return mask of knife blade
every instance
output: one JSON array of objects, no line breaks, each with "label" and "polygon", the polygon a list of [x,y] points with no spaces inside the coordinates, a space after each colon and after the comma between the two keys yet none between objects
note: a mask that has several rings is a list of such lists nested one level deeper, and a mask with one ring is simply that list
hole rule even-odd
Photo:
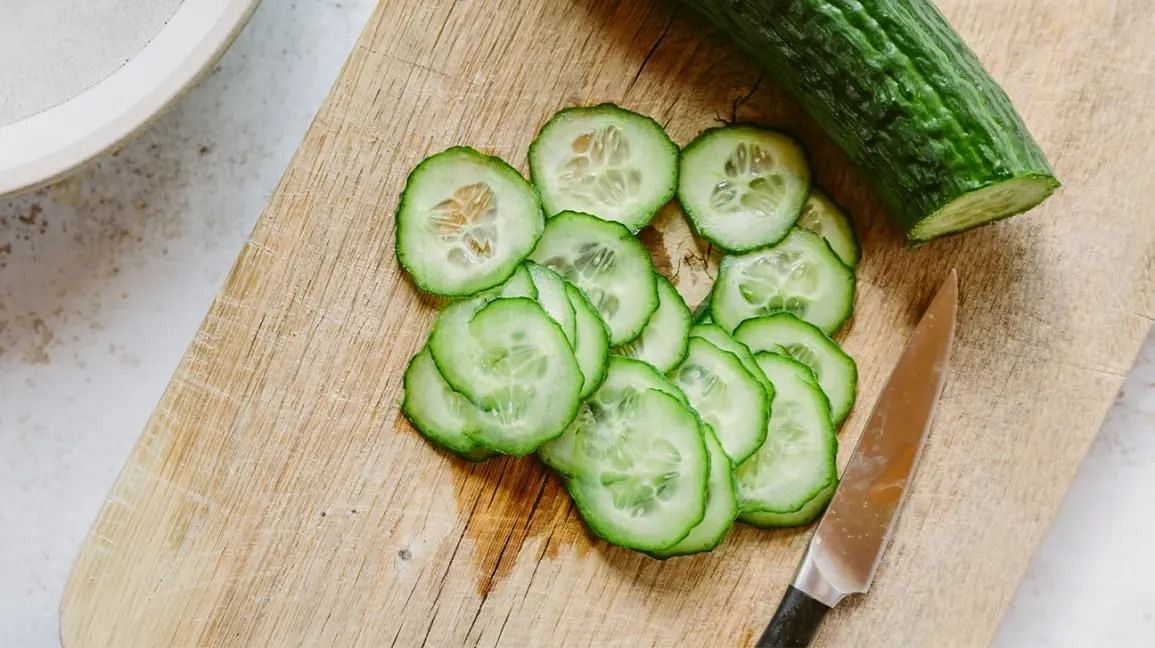
[{"label": "knife blade", "polygon": [[952,270],[918,323],[881,394],[857,444],[834,495],[775,614],[756,646],[763,648],[809,645],[825,613],[847,595],[868,592],[890,539],[906,495],[945,382],[956,325],[958,302],[958,275]]}]

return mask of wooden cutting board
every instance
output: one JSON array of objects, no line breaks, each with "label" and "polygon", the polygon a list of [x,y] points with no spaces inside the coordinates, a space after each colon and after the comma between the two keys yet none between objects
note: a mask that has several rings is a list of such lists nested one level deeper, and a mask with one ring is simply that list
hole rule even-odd
[{"label": "wooden cutting board", "polygon": [[[840,605],[818,639],[825,646],[978,645],[988,641],[1155,315],[1155,146],[1155,19],[1143,0],[944,0],[941,7],[1015,100],[1066,187],[1029,216],[913,250],[905,248],[860,178],[811,122],[730,45],[674,3],[655,0],[391,0],[381,3],[202,325],[83,546],[62,603],[62,637],[68,646],[255,645],[749,645],[770,616],[803,548],[807,531],[765,532],[739,527],[710,555],[660,562],[598,542],[584,530],[557,481],[532,459],[501,459],[476,467],[435,452],[397,412],[403,367],[425,337],[438,303],[416,293],[395,263],[392,213],[406,173],[420,158],[449,145],[468,143],[524,166],[526,148],[538,126],[561,106],[611,101],[654,115],[680,144],[724,118],[787,126],[808,145],[819,182],[854,214],[865,250],[855,320],[842,337],[861,368],[859,405],[841,433],[843,463],[919,311],[950,268],[959,269],[963,291],[960,332],[946,393],[904,516],[871,595]],[[673,207],[644,235],[658,263],[693,300],[712,269]]]}]

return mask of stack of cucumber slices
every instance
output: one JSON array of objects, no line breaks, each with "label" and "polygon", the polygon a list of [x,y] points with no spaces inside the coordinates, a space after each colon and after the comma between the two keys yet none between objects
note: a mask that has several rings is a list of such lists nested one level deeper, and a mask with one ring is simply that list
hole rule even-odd
[{"label": "stack of cucumber slices", "polygon": [[[411,360],[405,375],[402,411],[429,441],[470,461],[534,453],[561,476],[581,516],[592,531],[612,543],[662,558],[711,550],[719,544],[736,519],[763,528],[808,524],[823,511],[837,483],[835,430],[854,406],[857,376],[856,363],[830,338],[851,315],[859,248],[849,221],[835,203],[811,185],[810,170],[799,144],[786,134],[750,125],[709,129],[680,151],[656,121],[608,104],[561,111],[546,123],[528,151],[533,185],[506,162],[460,146],[429,157],[411,172],[397,214],[397,258],[421,290],[455,299],[440,313],[425,345]],[[636,235],[675,194],[698,234],[726,252],[710,297],[693,314],[671,281],[659,274]]]}]

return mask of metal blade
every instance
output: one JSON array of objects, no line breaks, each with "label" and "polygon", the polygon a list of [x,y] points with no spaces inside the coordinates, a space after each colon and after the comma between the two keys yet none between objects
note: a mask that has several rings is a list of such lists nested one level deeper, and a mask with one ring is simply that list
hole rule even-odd
[{"label": "metal blade", "polygon": [[850,593],[865,593],[869,588],[888,542],[906,494],[945,381],[956,323],[958,286],[956,273],[952,271],[919,322],[886,385],[857,445],[829,507],[817,529],[796,576],[794,586],[831,607]]}]

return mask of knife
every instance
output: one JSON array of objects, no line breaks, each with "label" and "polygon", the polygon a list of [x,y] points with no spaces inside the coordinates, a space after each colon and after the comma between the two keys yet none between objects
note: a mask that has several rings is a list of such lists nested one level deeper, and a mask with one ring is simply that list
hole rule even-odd
[{"label": "knife", "polygon": [[956,323],[958,295],[957,275],[953,269],[920,320],[879,398],[843,474],[840,483],[773,618],[757,643],[757,648],[808,647],[826,613],[849,594],[867,593],[886,549],[923,446],[946,377]]}]

